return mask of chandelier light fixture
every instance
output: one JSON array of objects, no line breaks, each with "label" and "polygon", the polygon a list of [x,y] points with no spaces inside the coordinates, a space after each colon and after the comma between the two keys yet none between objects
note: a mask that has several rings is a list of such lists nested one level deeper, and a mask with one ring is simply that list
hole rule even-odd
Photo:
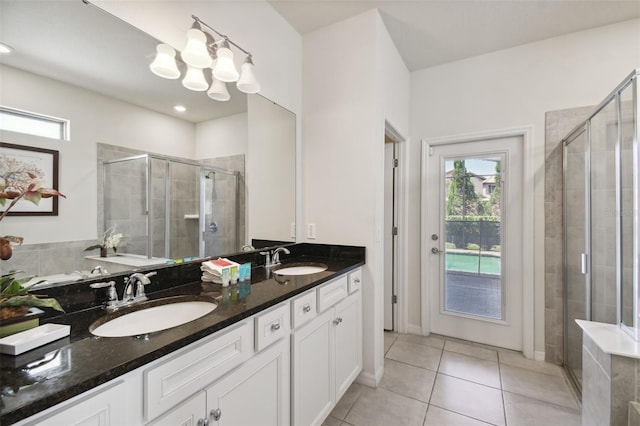
[{"label": "chandelier light fixture", "polygon": [[[166,44],[159,44],[156,48],[156,55],[149,68],[154,74],[167,79],[178,79],[183,75],[182,84],[185,88],[196,91],[206,91],[209,97],[218,101],[228,101],[230,97],[226,84],[235,82],[238,90],[248,94],[257,93],[260,89],[260,85],[256,78],[251,54],[230,39],[205,23],[193,14],[194,23],[186,35],[187,41],[184,49],[178,55],[174,48]],[[232,45],[246,56],[239,73],[235,65]],[[215,39],[211,32],[218,36],[219,40]]]}]

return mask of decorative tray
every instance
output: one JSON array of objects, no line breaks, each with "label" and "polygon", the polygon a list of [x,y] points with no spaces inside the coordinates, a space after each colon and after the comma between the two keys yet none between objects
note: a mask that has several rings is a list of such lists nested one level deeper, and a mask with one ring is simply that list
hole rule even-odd
[{"label": "decorative tray", "polygon": [[62,338],[70,334],[70,325],[54,324],[52,323],[43,325],[18,333],[0,339],[0,352],[6,354],[13,355],[17,355]]}]

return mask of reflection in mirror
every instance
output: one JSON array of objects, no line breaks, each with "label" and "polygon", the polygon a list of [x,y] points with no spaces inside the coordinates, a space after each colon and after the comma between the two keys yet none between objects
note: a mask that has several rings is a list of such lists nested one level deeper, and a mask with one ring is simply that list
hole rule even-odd
[{"label": "reflection in mirror", "polygon": [[620,271],[620,319],[622,323],[631,328],[635,327],[634,320],[634,299],[636,295],[634,288],[637,282],[634,278],[634,241],[637,237],[634,233],[634,160],[638,160],[633,156],[634,134],[634,118],[633,91],[634,85],[631,84],[620,92],[620,101],[619,112],[621,119],[619,132],[620,142],[620,189],[621,193],[620,200],[620,239],[621,260]]},{"label": "reflection in mirror", "polygon": [[[2,234],[24,236],[24,246],[16,247],[12,258],[2,264],[2,270],[18,269],[39,276],[53,276],[51,283],[78,279],[107,270],[112,273],[141,267],[135,262],[101,263],[97,251],[84,252],[85,248],[101,243],[104,231],[114,224],[129,245],[117,248],[119,253],[131,251],[139,256],[171,259],[193,256],[216,256],[236,252],[254,239],[294,241],[295,203],[295,115],[261,96],[243,94],[229,83],[230,102],[215,102],[204,93],[187,91],[178,80],[166,80],[153,75],[149,69],[158,40],[91,5],[78,1],[37,1],[3,0],[0,18],[0,40],[14,47],[14,54],[0,58],[1,105],[70,121],[70,140],[60,141],[8,131],[0,132],[2,142],[57,150],[60,154],[60,190],[65,193],[57,218],[9,217],[2,222]],[[152,166],[136,179],[120,177],[120,185],[103,179],[106,162],[144,154]],[[162,204],[175,214],[159,219]],[[164,179],[167,168],[173,177],[192,175],[187,179]],[[187,107],[186,113],[172,110],[177,103]],[[212,231],[209,239],[198,237],[198,233]],[[172,199],[166,195],[172,192],[186,198]],[[110,250],[108,260],[119,261]],[[260,53],[252,52],[258,62]]]}]

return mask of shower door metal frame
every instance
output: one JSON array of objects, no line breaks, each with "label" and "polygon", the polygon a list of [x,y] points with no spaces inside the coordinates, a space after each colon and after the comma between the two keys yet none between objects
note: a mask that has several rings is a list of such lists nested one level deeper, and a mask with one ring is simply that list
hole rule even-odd
[{"label": "shower door metal frame", "polygon": [[[146,255],[149,260],[153,257],[153,226],[152,215],[153,204],[151,201],[153,193],[152,182],[152,160],[164,161],[165,167],[165,231],[164,258],[171,258],[170,253],[170,224],[168,219],[171,213],[171,205],[170,198],[171,194],[170,175],[170,163],[175,163],[193,166],[199,168],[198,174],[201,184],[204,169],[227,175],[234,176],[236,182],[235,187],[236,191],[235,204],[236,218],[235,234],[236,246],[239,239],[239,227],[238,223],[239,217],[239,203],[238,199],[239,185],[239,172],[226,170],[221,168],[203,163],[158,155],[152,154],[139,154],[112,160],[107,160],[102,162],[103,166],[107,164],[111,164],[142,159],[145,161],[145,188],[146,198],[145,203],[147,227]],[[201,187],[199,197],[200,203],[199,216],[199,257],[204,257],[203,237],[204,233],[203,204],[203,196],[204,192]],[[103,193],[106,186],[106,168],[103,167],[102,179]],[[106,216],[103,219],[103,226],[105,230],[107,221]]]},{"label": "shower door metal frame", "polygon": [[[200,202],[199,209],[199,235],[200,235],[198,247],[199,251],[199,257],[204,259],[206,246],[205,239],[205,228],[206,226],[205,219],[206,210],[205,206],[206,196],[204,189],[206,172],[211,171],[228,175],[234,177],[235,181],[235,231],[234,240],[235,238],[234,250],[240,248],[238,247],[239,235],[239,180],[239,172],[235,171],[230,171],[222,169],[210,165],[198,163],[200,164],[199,178],[200,180],[200,189],[199,198]],[[211,184],[215,186],[215,179]]]},{"label": "shower door metal frame", "polygon": [[585,291],[585,319],[590,321],[592,316],[591,309],[592,304],[591,291],[591,229],[589,225],[591,221],[591,194],[590,190],[591,178],[590,147],[591,137],[590,121],[588,120],[575,129],[562,141],[563,147],[563,228],[563,310],[564,314],[563,323],[563,362],[566,371],[576,390],[581,391],[581,380],[575,376],[574,372],[568,364],[569,342],[569,325],[567,320],[569,295],[568,282],[568,269],[569,263],[567,249],[568,245],[566,227],[568,220],[568,207],[566,193],[566,178],[568,171],[568,146],[579,137],[585,134],[584,167],[584,185],[585,190],[584,211],[584,231],[585,245],[581,260]]},{"label": "shower door metal frame", "polygon": [[[639,170],[640,154],[639,142],[640,122],[640,114],[639,107],[640,87],[637,80],[640,75],[640,69],[636,69],[625,78],[595,109],[588,118],[577,126],[562,140],[563,148],[563,216],[565,232],[563,237],[564,251],[564,280],[563,293],[565,317],[563,326],[564,348],[563,361],[567,360],[568,321],[567,314],[567,237],[566,229],[567,219],[566,187],[567,161],[567,146],[586,131],[585,164],[585,232],[587,257],[585,274],[586,298],[585,314],[587,321],[592,319],[591,309],[592,305],[591,255],[592,251],[591,220],[591,120],[611,102],[615,103],[618,126],[615,147],[616,235],[616,269],[617,323],[621,329],[636,341],[640,341],[640,239],[638,235],[640,228],[640,174]],[[633,205],[633,284],[633,325],[624,324],[621,311],[622,299],[622,240],[621,195],[622,187],[621,160],[622,150],[621,145],[622,131],[621,92],[631,85],[633,89],[633,136],[632,147],[634,160],[632,165]],[[567,368],[571,380],[578,384],[571,370]]]}]

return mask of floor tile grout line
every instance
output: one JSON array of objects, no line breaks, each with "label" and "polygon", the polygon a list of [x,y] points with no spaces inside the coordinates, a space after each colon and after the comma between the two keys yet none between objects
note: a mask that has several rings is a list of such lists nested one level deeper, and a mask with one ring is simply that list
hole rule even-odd
[{"label": "floor tile grout line", "polygon": [[497,352],[498,370],[500,385],[500,394],[502,403],[504,422],[505,426],[508,426],[508,422],[506,406],[503,383],[502,376],[502,371],[500,359],[500,354],[501,353]]},{"label": "floor tile grout line", "polygon": [[[467,345],[473,347],[473,342],[465,342],[458,339],[450,339],[443,337],[443,344],[440,348],[415,342],[408,341],[407,343],[412,343],[424,347],[428,347],[435,350],[440,350],[440,355],[435,372],[436,375],[432,384],[428,399],[426,412],[423,421],[423,425],[426,421],[426,415],[428,414],[430,405],[469,418],[476,419],[469,416],[431,403],[436,385],[440,375],[454,378],[501,391],[501,397],[503,412],[503,419],[505,426],[509,425],[507,417],[506,402],[506,393],[540,402],[568,412],[572,412],[579,415],[581,411],[579,398],[576,396],[567,379],[566,373],[563,370],[560,375],[547,371],[541,371],[537,369],[524,367],[520,365],[513,365],[505,360],[500,350],[490,349],[496,353],[496,362],[498,366],[499,384],[499,389],[493,386],[459,377],[453,376],[440,371],[446,350],[448,352],[482,361],[493,361],[486,358],[478,357],[462,352],[457,352],[445,349],[446,345],[448,341]],[[504,389],[504,382],[502,374],[502,370],[505,366],[516,370],[533,374],[558,378],[562,378],[569,389],[572,399],[576,402],[576,406],[561,405],[554,401],[543,400],[530,395],[511,390],[508,391]],[[397,334],[385,354],[384,359],[420,369],[425,371],[434,372],[434,370],[402,361],[387,357],[386,354],[399,342],[404,342],[398,337],[402,334]],[[425,403],[425,401],[383,388],[388,391],[421,403]],[[478,418],[477,420],[488,424],[492,424]],[[480,348],[487,349],[480,346]]]},{"label": "floor tile grout line", "polygon": [[553,402],[546,400],[540,399],[530,395],[527,395],[511,391],[506,390],[502,390],[502,394],[503,393],[509,394],[524,398],[531,399],[540,403],[553,406],[557,408],[568,410],[572,410],[581,413],[581,407],[576,408],[570,407]]},{"label": "floor tile grout line", "polygon": [[478,385],[501,391],[503,390],[501,386],[497,387],[489,385],[488,384],[479,382],[465,378],[460,377],[449,374],[442,372],[438,372],[437,374],[453,378]]},{"label": "floor tile grout line", "polygon": [[429,404],[429,406],[437,407],[437,408],[456,414],[460,416],[478,421],[488,425],[490,425],[499,426],[494,423],[489,422],[482,419],[478,418],[454,411],[448,408],[442,407],[438,405],[434,404]]}]

